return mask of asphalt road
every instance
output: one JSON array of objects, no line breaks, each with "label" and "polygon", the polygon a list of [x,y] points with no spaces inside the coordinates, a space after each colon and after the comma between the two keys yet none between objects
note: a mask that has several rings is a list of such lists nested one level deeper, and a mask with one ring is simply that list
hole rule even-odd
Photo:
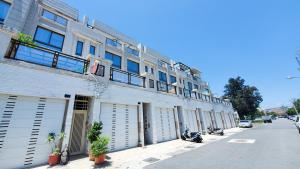
[{"label": "asphalt road", "polygon": [[[234,135],[225,139],[218,141],[212,143],[189,152],[177,155],[173,157],[153,164],[145,167],[147,169],[300,169],[300,135],[292,122],[286,119],[279,119],[270,124],[263,124]],[[229,141],[233,139],[252,139],[244,141],[256,141],[253,143],[229,143]]]}]

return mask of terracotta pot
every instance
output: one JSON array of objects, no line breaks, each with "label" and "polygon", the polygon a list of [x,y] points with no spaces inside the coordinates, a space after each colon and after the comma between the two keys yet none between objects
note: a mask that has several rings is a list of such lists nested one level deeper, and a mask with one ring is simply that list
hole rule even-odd
[{"label": "terracotta pot", "polygon": [[54,155],[52,154],[49,156],[48,163],[51,167],[52,166],[58,164],[60,161],[60,156],[58,155]]},{"label": "terracotta pot", "polygon": [[95,157],[93,156],[91,151],[89,151],[89,159],[90,161],[94,161],[95,159]]},{"label": "terracotta pot", "polygon": [[97,165],[102,164],[105,160],[105,154],[101,154],[103,155],[99,155],[98,157],[95,157],[95,165]]}]

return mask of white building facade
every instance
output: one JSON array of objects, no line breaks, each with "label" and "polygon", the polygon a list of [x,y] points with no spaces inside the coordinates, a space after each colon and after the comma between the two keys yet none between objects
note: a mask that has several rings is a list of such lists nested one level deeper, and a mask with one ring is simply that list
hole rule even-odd
[{"label": "white building facade", "polygon": [[[46,143],[47,135],[52,132],[59,133],[63,131],[66,135],[61,146],[68,146],[72,155],[87,153],[87,146],[86,131],[94,121],[103,121],[103,134],[110,137],[109,150],[116,151],[177,139],[187,127],[192,131],[199,131],[205,134],[208,127],[229,129],[236,126],[236,116],[229,101],[223,100],[212,95],[208,84],[201,79],[201,72],[182,63],[173,60],[134,40],[99,21],[94,20],[90,22],[87,16],[80,22],[78,18],[79,14],[77,10],[58,0],[0,0],[0,112],[0,161],[6,161],[0,164],[0,168],[16,168],[29,167],[46,163],[52,147]],[[34,45],[17,40],[21,32],[33,37]]]}]

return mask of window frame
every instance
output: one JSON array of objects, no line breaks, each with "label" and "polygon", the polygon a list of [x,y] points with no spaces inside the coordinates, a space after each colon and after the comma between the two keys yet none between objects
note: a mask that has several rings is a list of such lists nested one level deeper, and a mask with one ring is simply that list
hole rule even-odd
[{"label": "window frame", "polygon": [[[122,68],[122,57],[120,56],[107,51],[105,51],[105,53],[104,58],[109,60],[113,62],[112,64],[112,68],[113,67],[120,69]],[[117,57],[120,59],[120,65],[115,65],[114,62],[114,58]],[[112,58],[111,59],[107,58],[107,54],[110,54]]]},{"label": "window frame", "polygon": [[[127,67],[127,71],[131,73],[140,74],[140,69],[139,71],[140,67],[140,64],[139,63],[129,59],[127,59]],[[137,72],[133,71],[134,70],[129,70],[128,67],[129,69],[129,64],[128,63],[130,62],[137,65],[138,67]]]},{"label": "window frame", "polygon": [[[167,83],[167,74],[165,72],[159,71],[158,70],[159,77],[159,81]],[[164,75],[165,79],[165,80],[160,78],[163,77],[160,75]]]},{"label": "window frame", "polygon": [[11,7],[11,3],[8,2],[3,0],[0,0],[0,2],[2,2],[4,4],[8,5],[8,9],[4,17],[5,18],[0,18],[0,24],[3,24],[5,21],[9,13]]},{"label": "window frame", "polygon": [[[48,10],[43,8],[41,16],[46,19],[50,20],[63,26],[67,26],[68,21],[69,20]],[[45,16],[44,15],[45,12],[47,12],[53,15],[55,17],[52,19]],[[59,20],[58,22],[58,18],[61,18],[60,22]],[[61,21],[65,21],[65,23],[61,23]]]},{"label": "window frame", "polygon": [[[95,56],[96,52],[96,46],[95,46],[91,44],[89,50],[89,54],[90,54],[94,56]],[[91,53],[91,49],[93,48],[93,53]]]},{"label": "window frame", "polygon": [[[175,76],[171,75],[169,75],[171,85],[172,84],[177,82],[177,78]],[[174,83],[172,80],[173,79],[174,80],[175,79]]]},{"label": "window frame", "polygon": [[[79,40],[77,40],[76,46],[75,55],[80,56],[82,56],[84,46],[84,42]],[[83,45],[81,47],[80,53],[78,53],[79,51],[78,52],[79,47],[78,49],[79,45],[78,47],[79,44]]]},{"label": "window frame", "polygon": [[[34,38],[33,36],[33,41],[34,41],[43,45],[51,47],[53,50],[53,48],[58,49],[60,49],[57,51],[62,51],[64,44],[65,39],[65,35],[61,34],[49,29],[39,26],[38,25],[35,31]],[[43,42],[38,40],[36,40],[37,32],[39,28],[42,29],[43,29],[50,32],[50,38],[48,39],[48,43]],[[51,44],[50,44],[53,33],[59,35],[63,37],[63,39],[61,48],[58,47]]]}]

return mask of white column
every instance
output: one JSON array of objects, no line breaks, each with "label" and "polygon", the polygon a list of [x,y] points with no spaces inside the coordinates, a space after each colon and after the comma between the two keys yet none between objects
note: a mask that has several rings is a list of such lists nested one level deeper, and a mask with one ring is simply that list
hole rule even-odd
[{"label": "white column", "polygon": [[181,138],[180,135],[181,137],[180,132],[179,121],[177,109],[176,107],[174,108],[173,109],[175,120],[175,125],[176,131],[177,139]]},{"label": "white column", "polygon": [[65,125],[65,139],[64,137],[62,147],[67,146],[65,145],[69,145],[70,140],[71,136],[72,125],[73,115],[73,110],[75,98],[75,95],[73,95],[69,100],[69,104],[67,110],[67,115]]},{"label": "white column", "polygon": [[200,114],[200,109],[198,108],[196,108],[196,112],[194,113],[196,113],[196,117],[198,130],[200,132],[202,132],[201,129],[202,131],[202,127],[200,121],[200,116],[199,112]]},{"label": "white column", "polygon": [[139,130],[138,128],[139,134],[138,132],[139,139],[139,143],[137,144],[141,147],[145,146],[144,145],[144,131],[143,116],[143,107],[141,102],[138,106],[138,126]]}]

